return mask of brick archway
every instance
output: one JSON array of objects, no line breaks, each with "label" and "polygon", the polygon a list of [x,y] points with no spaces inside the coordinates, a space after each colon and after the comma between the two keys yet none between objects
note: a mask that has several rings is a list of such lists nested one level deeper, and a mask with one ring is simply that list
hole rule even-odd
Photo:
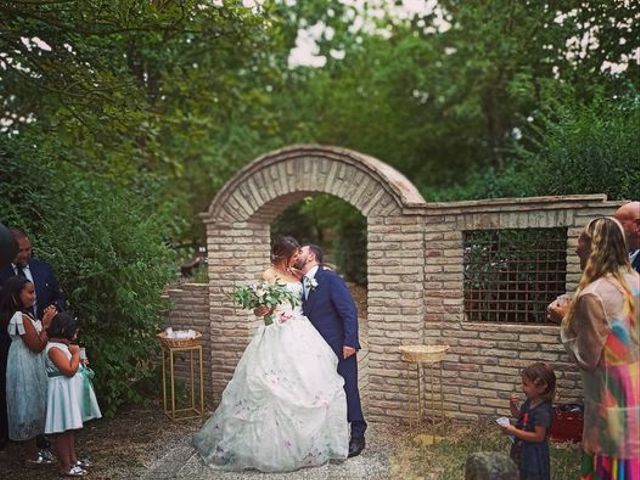
[{"label": "brick archway", "polygon": [[293,146],[264,155],[246,166],[223,187],[201,218],[206,225],[208,252],[212,390],[216,402],[232,375],[238,360],[247,343],[256,319],[252,314],[234,307],[227,295],[236,287],[259,275],[269,263],[270,223],[287,207],[314,193],[327,193],[340,198],[358,209],[367,219],[368,314],[367,318],[369,353],[368,357],[367,415],[372,419],[385,416],[391,411],[401,411],[397,390],[412,390],[406,378],[398,377],[398,371],[406,371],[397,353],[398,343],[421,343],[423,338],[424,306],[422,291],[424,273],[423,224],[421,209],[426,205],[418,191],[403,175],[377,159],[346,149],[322,146]]}]

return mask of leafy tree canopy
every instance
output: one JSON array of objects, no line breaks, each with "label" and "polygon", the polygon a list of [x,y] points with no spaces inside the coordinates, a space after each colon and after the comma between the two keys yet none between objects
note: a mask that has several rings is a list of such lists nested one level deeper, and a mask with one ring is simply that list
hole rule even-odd
[{"label": "leafy tree canopy", "polygon": [[[422,9],[412,10],[401,1],[265,0],[248,7],[235,0],[8,0],[0,2],[0,222],[20,226],[34,234],[39,252],[56,266],[69,297],[86,323],[86,340],[106,358],[101,389],[112,408],[138,395],[132,385],[148,376],[147,353],[152,350],[163,307],[159,292],[172,275],[169,245],[184,241],[202,242],[202,227],[197,216],[235,171],[262,153],[292,143],[320,143],[348,147],[377,157],[403,172],[429,200],[602,192],[616,199],[635,197],[638,183],[640,3],[618,0],[425,2]],[[326,197],[299,205],[286,214],[299,226],[308,225],[309,238],[318,238],[325,225],[333,225],[337,233],[335,258],[353,278],[363,282],[364,218],[337,201]],[[291,56],[306,35],[314,40],[316,67],[305,66]],[[119,339],[132,330],[140,340],[131,353]],[[273,229],[283,231],[289,228],[280,221]]]}]

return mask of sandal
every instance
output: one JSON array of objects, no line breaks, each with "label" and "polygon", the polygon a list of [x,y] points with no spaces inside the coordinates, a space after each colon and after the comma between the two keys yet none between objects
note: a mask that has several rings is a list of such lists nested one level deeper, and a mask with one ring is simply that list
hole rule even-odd
[{"label": "sandal", "polygon": [[54,463],[53,459],[45,457],[42,453],[38,453],[36,459],[26,459],[26,463],[34,465],[49,465],[53,463]]},{"label": "sandal", "polygon": [[91,467],[92,466],[92,462],[89,459],[85,458],[81,458],[76,461],[74,465],[83,469],[86,469]]},{"label": "sandal", "polygon": [[43,457],[44,459],[53,461],[54,462],[56,461],[55,457],[53,453],[49,447],[45,448],[39,449],[39,455]]},{"label": "sandal", "polygon": [[76,465],[70,468],[69,471],[63,472],[62,475],[66,477],[83,477],[87,475],[88,473],[87,471]]}]

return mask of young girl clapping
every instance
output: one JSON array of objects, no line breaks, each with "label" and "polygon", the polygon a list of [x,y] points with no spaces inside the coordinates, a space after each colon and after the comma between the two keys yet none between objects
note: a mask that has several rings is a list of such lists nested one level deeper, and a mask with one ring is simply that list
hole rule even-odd
[{"label": "young girl clapping", "polygon": [[48,378],[47,403],[45,433],[57,435],[54,444],[63,475],[74,477],[81,477],[87,475],[88,460],[78,460],[75,448],[75,430],[81,429],[84,421],[90,418],[101,418],[100,411],[93,390],[85,388],[86,383],[81,372],[80,347],[72,343],[77,337],[78,325],[76,320],[65,311],[54,316],[48,329],[49,341],[46,348],[46,370]]}]

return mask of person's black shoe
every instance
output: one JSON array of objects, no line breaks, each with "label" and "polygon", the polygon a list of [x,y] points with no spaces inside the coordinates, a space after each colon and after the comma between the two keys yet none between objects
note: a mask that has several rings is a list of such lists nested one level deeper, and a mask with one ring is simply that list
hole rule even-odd
[{"label": "person's black shoe", "polygon": [[359,438],[353,438],[350,440],[348,453],[348,457],[353,457],[358,455],[364,450],[365,446],[365,440],[364,436]]},{"label": "person's black shoe", "polygon": [[51,444],[47,437],[44,434],[36,436],[36,444],[38,449],[51,449]]}]

